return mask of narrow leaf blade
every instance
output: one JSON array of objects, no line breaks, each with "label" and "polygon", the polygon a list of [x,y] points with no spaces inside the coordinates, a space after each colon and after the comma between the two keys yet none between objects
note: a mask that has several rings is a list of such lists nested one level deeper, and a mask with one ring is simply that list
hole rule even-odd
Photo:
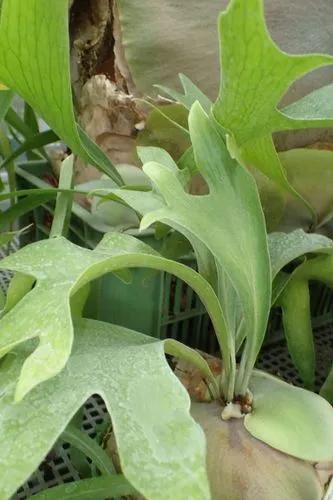
[{"label": "narrow leaf blade", "polygon": [[281,305],[283,314],[283,325],[284,331],[287,341],[289,352],[298,371],[307,388],[313,390],[315,379],[315,351],[311,319],[310,301],[309,286],[307,281],[296,277],[290,279],[279,299],[279,304]]},{"label": "narrow leaf blade", "polygon": [[137,493],[136,491],[122,475],[115,475],[106,477],[104,476],[72,482],[46,490],[36,495],[34,495],[37,500],[59,500],[60,498],[63,500],[105,500],[105,498],[112,497],[112,498],[133,495]]},{"label": "narrow leaf blade", "polygon": [[72,155],[62,162],[59,181],[59,189],[69,190],[69,192],[58,192],[56,202],[54,216],[50,233],[50,237],[61,236],[66,236],[69,228],[73,199],[73,193],[70,192],[73,182],[73,166],[74,158]]}]

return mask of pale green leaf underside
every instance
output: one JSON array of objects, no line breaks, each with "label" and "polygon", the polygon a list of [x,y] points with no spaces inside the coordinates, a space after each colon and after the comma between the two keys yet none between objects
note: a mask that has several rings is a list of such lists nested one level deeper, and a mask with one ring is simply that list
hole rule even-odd
[{"label": "pale green leaf underside", "polygon": [[112,418],[123,472],[132,485],[148,500],[165,500],[189,498],[200,500],[209,498],[205,467],[205,443],[202,431],[189,415],[190,400],[184,388],[172,373],[165,359],[163,342],[117,326],[90,320],[80,320],[75,327],[76,334],[72,354],[65,367],[60,374],[37,387],[20,403],[13,403],[14,381],[19,373],[21,364],[29,351],[26,343],[9,355],[7,366],[1,368],[0,426],[2,430],[0,437],[0,498],[6,500],[24,482],[39,464],[75,413],[90,395],[97,393],[103,397]]},{"label": "pale green leaf underside", "polygon": [[[2,317],[0,324],[0,354],[4,354],[26,340],[39,337],[40,342],[35,351],[28,357],[23,365],[16,391],[16,399],[20,399],[36,385],[57,374],[65,365],[70,354],[73,340],[73,329],[70,305],[70,298],[74,293],[92,280],[106,273],[133,267],[149,267],[173,273],[185,281],[197,292],[212,318],[213,323],[217,331],[223,329],[223,316],[219,302],[210,285],[195,271],[184,265],[161,257],[148,246],[133,237],[110,232],[93,251],[82,248],[71,243],[62,237],[41,241],[23,248],[0,262],[0,267],[36,278],[36,286]],[[27,290],[23,287],[23,292],[19,289],[19,299]]]},{"label": "pale green leaf underside", "polygon": [[244,423],[246,428],[254,437],[283,452],[304,460],[316,462],[333,460],[333,409],[329,403],[316,394],[290,385],[276,378],[262,372],[255,371],[251,379],[250,388],[254,396],[254,405],[253,412],[245,417]]},{"label": "pale green leaf underside", "polygon": [[291,128],[300,128],[323,127],[332,127],[333,123],[333,85],[331,84],[315,90],[309,94],[290,105],[286,107],[282,110],[283,114],[289,118],[289,123]]},{"label": "pale green leaf underside", "polygon": [[50,3],[50,0],[4,0],[2,5],[0,29],[0,80],[23,97],[45,120],[49,125],[75,153],[79,155],[86,161],[93,164],[110,175],[117,183],[121,183],[121,179],[108,158],[88,137],[76,123],[72,101],[69,54],[68,0],[57,0]]},{"label": "pale green leaf underside", "polygon": [[290,233],[282,233],[278,232],[270,234],[268,238],[270,255],[272,270],[272,277],[275,278],[278,272],[287,264],[297,258],[308,253],[317,253],[315,252],[332,253],[333,241],[325,236],[317,234],[309,234],[300,229],[298,229]]}]

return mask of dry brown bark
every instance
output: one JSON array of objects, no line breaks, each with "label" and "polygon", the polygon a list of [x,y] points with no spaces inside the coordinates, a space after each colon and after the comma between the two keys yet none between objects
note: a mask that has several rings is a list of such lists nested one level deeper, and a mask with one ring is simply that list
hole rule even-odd
[{"label": "dry brown bark", "polygon": [[[114,164],[136,164],[135,138],[143,123],[145,116],[143,109],[135,100],[136,94],[119,42],[119,28],[113,0],[75,0],[72,6],[70,20],[72,81],[75,94],[79,121],[88,134],[108,155]],[[102,176],[93,166],[84,167],[82,162],[78,160],[76,166],[76,184]],[[114,35],[118,32],[116,44]]]}]

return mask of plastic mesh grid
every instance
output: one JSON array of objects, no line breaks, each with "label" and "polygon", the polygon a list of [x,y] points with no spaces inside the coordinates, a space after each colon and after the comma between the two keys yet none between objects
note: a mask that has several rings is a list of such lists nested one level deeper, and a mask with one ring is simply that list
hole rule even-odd
[{"label": "plastic mesh grid", "polygon": [[[16,494],[12,496],[12,500],[24,500],[39,492],[48,488],[80,479],[80,475],[71,462],[70,455],[70,446],[65,443],[51,451],[35,472],[25,484],[20,487]],[[84,411],[82,428],[93,438],[96,434],[96,427],[105,421],[107,415],[107,411],[104,402],[98,395],[93,395],[86,403],[84,407]]]},{"label": "plastic mesh grid", "polygon": [[[15,240],[8,245],[1,247],[0,248],[0,260],[4,258],[11,253],[17,251],[18,247],[18,241]],[[0,273],[0,289],[5,293],[6,293],[10,280],[12,276],[12,273],[8,271],[1,270]]]},{"label": "plastic mesh grid", "polygon": [[[161,317],[161,338],[170,337],[188,343],[189,337],[193,335],[193,329],[198,330],[194,328],[197,323],[201,323],[201,316],[205,315],[205,309],[196,293],[184,282],[171,274],[163,273],[163,299],[160,313]],[[188,257],[180,260],[195,269],[195,259],[188,256]]]},{"label": "plastic mesh grid", "polygon": [[[285,342],[279,342],[274,345],[270,345],[263,350],[257,362],[257,367],[267,371],[274,375],[276,375],[295,385],[303,385],[299,377],[288,352],[287,347]],[[327,376],[332,365],[333,355],[333,316],[328,321],[314,328],[314,334],[317,360],[316,364],[317,368],[316,373],[316,390],[319,390]]]},{"label": "plastic mesh grid", "polygon": [[25,499],[47,488],[51,488],[58,485],[80,479],[79,476],[73,467],[65,447],[59,447],[56,453],[50,453],[44,462],[40,465],[38,469],[28,481],[18,490],[17,494],[12,497],[13,500]]}]

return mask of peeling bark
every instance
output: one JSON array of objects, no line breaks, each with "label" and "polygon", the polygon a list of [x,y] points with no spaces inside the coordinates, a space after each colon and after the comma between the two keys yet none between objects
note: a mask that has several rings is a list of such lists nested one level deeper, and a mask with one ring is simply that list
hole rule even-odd
[{"label": "peeling bark", "polygon": [[[137,94],[122,50],[120,29],[116,7],[113,0],[75,0],[71,8],[70,29],[72,50],[71,55],[72,79],[75,95],[77,100],[78,120],[88,134],[106,153],[114,164],[138,164],[135,148],[135,141],[138,130],[144,126],[146,116],[143,107],[136,102],[134,98]],[[93,166],[85,166],[81,160],[77,160],[75,167],[76,176],[75,180],[76,184],[101,177],[101,173]]]},{"label": "peeling bark", "polygon": [[131,95],[136,96],[140,96],[140,92],[138,92],[131,74],[129,66],[126,59],[125,54],[124,48],[122,42],[122,38],[120,22],[118,9],[115,0],[113,6],[113,28],[114,46],[115,68],[115,78],[118,86],[122,85]]},{"label": "peeling bark", "polygon": [[[181,359],[175,359],[175,368],[174,372],[186,389],[190,396],[192,401],[201,402],[207,402],[211,400],[207,382],[204,378],[201,371],[192,364]],[[222,360],[203,352],[199,351],[207,362],[214,376],[219,376],[222,371]]]},{"label": "peeling bark", "polygon": [[111,79],[114,79],[114,65],[113,48],[114,44],[112,22],[113,24],[112,9],[112,0],[75,0],[71,9],[70,18],[70,30],[72,49],[71,55],[72,71],[72,81],[78,98],[81,94],[81,90],[87,80],[96,74],[103,73]]},{"label": "peeling bark", "polygon": [[[138,163],[136,152],[135,140],[138,130],[144,122],[145,117],[131,96],[118,89],[116,84],[109,80],[106,75],[97,75],[90,78],[83,86],[79,103],[80,123],[88,134],[104,151],[110,157],[114,164],[130,164],[134,165]],[[79,183],[94,178],[98,178],[102,175],[95,168],[90,166],[84,169],[82,162],[78,162],[76,167],[77,171],[76,182]]]}]

